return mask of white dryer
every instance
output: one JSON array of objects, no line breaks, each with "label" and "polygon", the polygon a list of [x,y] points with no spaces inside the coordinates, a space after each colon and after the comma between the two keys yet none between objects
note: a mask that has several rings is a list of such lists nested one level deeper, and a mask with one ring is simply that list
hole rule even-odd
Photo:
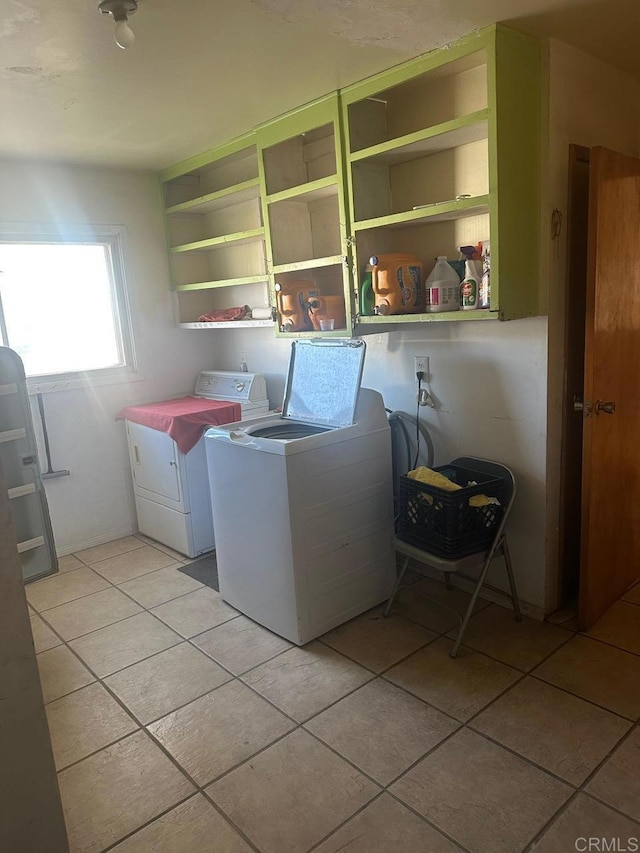
[{"label": "white dryer", "polygon": [[390,431],[382,397],[377,391],[360,388],[365,346],[361,340],[311,340],[293,342],[282,414],[210,429],[205,433],[221,595],[223,599],[249,617],[299,646],[387,599],[395,580],[395,560],[392,546],[393,511]]},{"label": "white dryer", "polygon": [[[237,403],[243,419],[267,413],[269,409],[264,375],[221,371],[202,371],[197,379],[194,396],[153,404],[127,407],[118,416],[125,419],[134,486],[134,494],[139,531],[189,557],[194,557],[215,549],[215,540],[210,500],[209,479],[203,435],[184,453],[180,441],[170,435],[171,427],[180,427],[179,417],[201,422],[189,424],[193,430],[203,431],[208,424],[225,422],[234,419],[233,413],[237,408],[227,406],[208,414],[207,401],[223,404]],[[181,403],[190,413],[180,415]],[[171,418],[165,414],[172,410]]]}]

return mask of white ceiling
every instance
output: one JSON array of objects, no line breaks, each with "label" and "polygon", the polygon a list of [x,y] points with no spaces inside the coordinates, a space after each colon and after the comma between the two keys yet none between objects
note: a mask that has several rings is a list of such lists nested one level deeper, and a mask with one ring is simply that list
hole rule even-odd
[{"label": "white ceiling", "polygon": [[640,16],[638,0],[140,0],[138,12],[131,18],[137,44],[128,52],[114,45],[112,21],[99,13],[96,0],[0,0],[0,156],[33,158],[157,169],[245,132],[253,126],[315,98],[454,39],[478,27],[501,19],[535,34],[556,36],[640,76],[640,52],[637,47]]}]

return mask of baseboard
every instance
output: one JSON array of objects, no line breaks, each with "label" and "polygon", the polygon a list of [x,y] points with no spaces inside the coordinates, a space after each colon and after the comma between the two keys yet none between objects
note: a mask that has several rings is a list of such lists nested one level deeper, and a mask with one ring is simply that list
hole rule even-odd
[{"label": "baseboard", "polygon": [[132,535],[137,533],[137,527],[129,526],[129,527],[99,535],[95,537],[66,545],[56,546],[56,553],[59,558],[82,550],[109,542]]}]

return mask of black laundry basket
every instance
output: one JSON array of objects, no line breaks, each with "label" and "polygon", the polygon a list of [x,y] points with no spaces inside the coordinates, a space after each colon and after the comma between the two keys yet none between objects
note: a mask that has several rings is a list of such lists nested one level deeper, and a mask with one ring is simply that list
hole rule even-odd
[{"label": "black laundry basket", "polygon": [[[397,535],[400,539],[445,559],[456,560],[490,547],[504,514],[508,491],[508,484],[504,479],[490,477],[478,471],[453,465],[445,465],[434,469],[463,488],[456,491],[447,491],[405,476],[400,477],[399,492],[399,513],[397,523]],[[483,495],[500,501],[480,507],[469,506],[469,499],[475,495]],[[478,485],[466,485],[471,481]]]}]

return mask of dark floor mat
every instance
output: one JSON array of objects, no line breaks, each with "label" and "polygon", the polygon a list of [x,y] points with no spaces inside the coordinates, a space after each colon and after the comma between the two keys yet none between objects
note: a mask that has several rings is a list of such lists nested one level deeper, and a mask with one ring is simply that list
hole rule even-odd
[{"label": "dark floor mat", "polygon": [[219,592],[219,584],[216,557],[214,552],[181,567],[177,570],[183,573],[213,589]]}]

